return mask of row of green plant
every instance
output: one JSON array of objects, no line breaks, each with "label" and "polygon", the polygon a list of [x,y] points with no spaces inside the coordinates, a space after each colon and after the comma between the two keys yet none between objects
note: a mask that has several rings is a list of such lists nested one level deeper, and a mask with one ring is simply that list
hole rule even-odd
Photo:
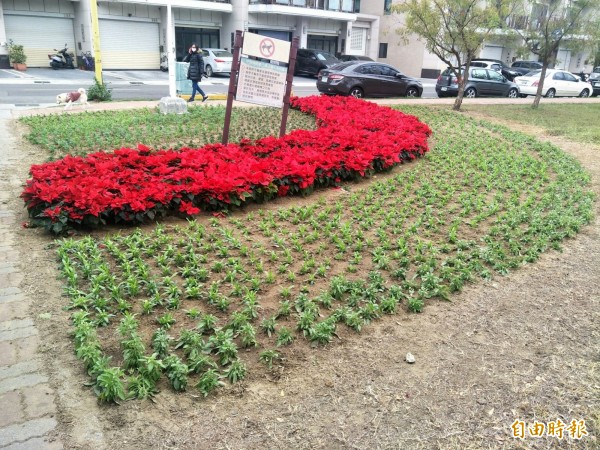
[{"label": "row of green plant", "polygon": [[[158,225],[151,231],[136,230],[102,238],[67,239],[61,242],[58,253],[73,320],[76,353],[83,361],[101,401],[149,397],[166,385],[179,392],[193,386],[203,395],[243,378],[262,361],[268,367],[285,363],[290,345],[325,345],[346,333],[361,332],[370,322],[399,311],[420,312],[431,298],[449,299],[467,283],[504,274],[524,264],[533,263],[549,248],[560,250],[560,241],[575,234],[592,216],[592,195],[587,187],[589,179],[577,162],[559,149],[503,127],[475,121],[461,115],[414,106],[405,112],[417,115],[434,129],[435,146],[426,158],[372,182],[349,185],[336,196],[308,198],[294,206],[277,206],[172,225]],[[107,346],[118,334],[119,348]]]},{"label": "row of green plant", "polygon": [[[48,160],[58,160],[68,155],[82,156],[99,151],[109,151],[113,149],[126,147],[135,148],[140,142],[154,149],[179,149],[185,147],[196,148],[207,144],[221,141],[225,110],[224,106],[209,106],[205,108],[191,108],[186,115],[162,115],[157,108],[140,109],[135,112],[124,110],[89,112],[73,115],[54,115],[21,117],[19,120],[29,126],[29,132],[24,135],[30,142],[43,148],[49,152]],[[240,108],[233,111],[230,138],[230,142],[237,142],[245,138],[255,140],[268,135],[277,136],[279,132],[280,111],[272,108]],[[287,128],[288,132],[295,129],[315,129],[315,118],[291,109]]]}]

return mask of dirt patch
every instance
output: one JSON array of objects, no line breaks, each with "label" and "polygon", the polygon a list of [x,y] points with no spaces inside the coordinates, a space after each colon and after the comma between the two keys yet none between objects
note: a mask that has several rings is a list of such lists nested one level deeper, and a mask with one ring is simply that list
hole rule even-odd
[{"label": "dirt patch", "polygon": [[[75,357],[68,326],[68,312],[62,310],[61,284],[57,279],[55,253],[47,248],[53,241],[40,230],[18,230],[26,280],[23,287],[37,303],[32,313],[40,328],[46,370],[59,397],[59,435],[68,449],[312,448],[479,448],[597,448],[600,429],[599,301],[600,297],[600,224],[596,202],[596,219],[574,239],[566,241],[562,253],[547,251],[538,262],[490,282],[469,286],[451,302],[430,303],[423,314],[386,317],[364,329],[360,335],[345,333],[325,349],[302,348],[289,357],[303,364],[281,364],[263,378],[254,377],[207,399],[165,391],[152,402],[129,401],[120,406],[99,406],[85,384],[90,380]],[[558,418],[568,424],[573,419],[586,421],[588,435],[580,443],[568,439],[527,437],[523,442],[512,438],[510,425],[518,418],[526,423],[554,421]],[[579,159],[592,175],[594,192],[600,194],[600,148],[570,143],[521,126],[518,130],[533,133],[539,138],[551,140]],[[29,164],[44,161],[44,155],[24,142],[19,141],[20,158],[10,179],[25,180]],[[24,211],[18,197],[20,187],[16,184],[10,206],[17,211]],[[412,366],[403,361],[407,351],[417,356]],[[41,319],[40,313],[51,313],[51,318]],[[23,131],[18,124],[13,128],[18,135]]]}]

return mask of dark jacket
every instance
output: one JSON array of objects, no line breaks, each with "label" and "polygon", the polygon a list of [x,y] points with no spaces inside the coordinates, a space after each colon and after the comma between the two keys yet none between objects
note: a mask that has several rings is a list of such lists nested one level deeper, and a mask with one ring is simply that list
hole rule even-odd
[{"label": "dark jacket", "polygon": [[185,62],[190,62],[187,76],[188,79],[196,81],[200,81],[204,72],[204,63],[202,55],[199,51],[196,53],[188,53],[183,60]]}]

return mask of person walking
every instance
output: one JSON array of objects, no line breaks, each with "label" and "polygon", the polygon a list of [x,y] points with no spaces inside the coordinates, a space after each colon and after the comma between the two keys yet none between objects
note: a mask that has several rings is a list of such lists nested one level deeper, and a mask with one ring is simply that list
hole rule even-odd
[{"label": "person walking", "polygon": [[187,55],[183,59],[184,62],[189,62],[189,66],[187,76],[192,82],[192,93],[188,102],[193,102],[195,99],[196,92],[202,95],[202,102],[206,101],[208,97],[200,87],[198,84],[201,79],[204,72],[204,63],[202,55],[195,43],[193,43],[190,48]]}]

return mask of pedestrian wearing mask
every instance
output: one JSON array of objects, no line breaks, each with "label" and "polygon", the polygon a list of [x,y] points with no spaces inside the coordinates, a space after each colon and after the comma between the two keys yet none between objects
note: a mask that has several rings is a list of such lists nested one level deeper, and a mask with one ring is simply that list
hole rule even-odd
[{"label": "pedestrian wearing mask", "polygon": [[200,87],[198,84],[201,79],[204,72],[204,63],[202,55],[195,43],[193,43],[183,61],[189,63],[187,78],[192,81],[192,93],[188,102],[194,102],[196,92],[202,95],[202,102],[206,101],[208,97]]}]

